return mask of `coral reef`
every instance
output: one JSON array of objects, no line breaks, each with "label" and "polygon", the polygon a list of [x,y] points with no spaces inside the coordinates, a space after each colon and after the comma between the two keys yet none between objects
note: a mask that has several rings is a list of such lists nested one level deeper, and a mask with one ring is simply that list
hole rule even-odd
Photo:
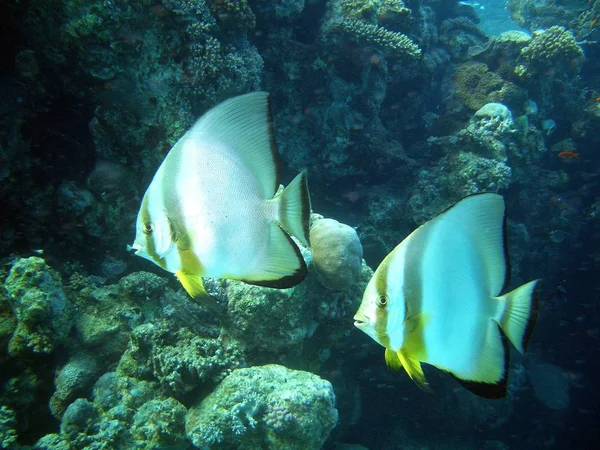
[{"label": "coral reef", "polygon": [[[10,332],[29,337],[26,341],[38,343],[42,354],[53,352],[60,344],[62,364],[54,372],[54,390],[45,407],[61,422],[60,433],[51,433],[38,440],[35,449],[78,448],[99,444],[141,449],[142,442],[186,448],[190,445],[183,431],[184,418],[187,412],[185,402],[203,392],[208,392],[225,379],[237,368],[262,362],[286,359],[298,363],[305,350],[316,353],[316,360],[299,363],[318,367],[330,358],[332,347],[345,333],[361,293],[372,272],[360,263],[360,244],[355,232],[351,228],[332,220],[336,233],[352,231],[339,251],[348,253],[348,263],[328,272],[338,291],[333,295],[311,274],[305,282],[293,289],[278,290],[232,282],[207,281],[205,285],[216,303],[194,304],[182,291],[172,292],[164,278],[145,272],[130,273],[114,284],[106,284],[100,277],[72,275],[65,287],[56,273],[38,256],[15,261],[7,274],[3,304],[14,306],[14,317],[6,310],[5,342],[9,342]],[[35,402],[39,386],[44,382],[35,371],[25,372],[8,383],[2,396],[4,404],[18,407]],[[284,406],[274,403],[265,408],[265,423],[277,433],[286,435],[291,430],[299,448],[316,437],[296,428],[296,420]],[[7,415],[5,436],[9,440],[18,421]],[[24,388],[32,394],[26,398],[15,395]],[[319,439],[323,441],[334,424],[335,419]],[[276,436],[268,438],[274,442],[290,437]],[[13,352],[6,357],[19,358],[23,353]],[[357,263],[360,273],[348,274]],[[52,331],[58,323],[62,334]],[[213,320],[207,320],[208,311],[213,313]],[[307,252],[307,257],[312,267],[312,256]],[[28,352],[36,354],[37,346]]]},{"label": "coral reef", "polygon": [[162,396],[156,384],[122,376],[112,372],[104,374],[96,383],[93,392],[93,402],[80,398],[71,403],[62,417],[60,433],[46,435],[35,444],[34,449],[47,450],[65,448],[81,449],[86,448],[179,448],[183,449],[190,448],[184,433],[186,408],[175,399]]},{"label": "coral reef", "polygon": [[485,33],[470,20],[464,16],[462,17],[448,19],[443,22],[440,27],[440,42],[444,44],[448,49],[450,53],[457,61],[466,60],[486,45],[488,38]]},{"label": "coral reef", "polygon": [[411,58],[418,58],[421,54],[419,47],[403,34],[398,32],[390,31],[380,26],[355,20],[344,20],[330,25],[330,32],[336,31],[342,33],[347,37],[351,39],[355,39],[360,43],[373,46],[387,53],[391,56],[395,56]]},{"label": "coral reef", "polygon": [[8,352],[12,357],[49,354],[54,351],[61,340],[65,339],[68,329],[66,311],[67,298],[62,289],[62,284],[59,274],[46,265],[43,259],[36,257],[19,259],[12,267],[4,285],[8,296],[8,300],[15,314],[17,321],[17,325],[8,344]]},{"label": "coral reef", "polygon": [[507,161],[508,153],[517,147],[514,141],[514,137],[517,132],[516,126],[513,120],[512,114],[508,107],[500,103],[487,103],[475,112],[467,127],[458,133],[459,140],[463,147],[469,149],[473,152],[493,159],[499,161]]},{"label": "coral reef", "polygon": [[317,449],[321,448],[331,430],[336,426],[338,414],[335,408],[335,397],[331,384],[310,373],[288,369],[277,365],[267,365],[235,370],[207,397],[189,410],[186,420],[186,433],[193,444],[198,448],[227,449],[232,448],[249,449],[253,448],[276,449]]},{"label": "coral reef", "polygon": [[534,33],[532,40],[521,50],[521,54],[525,63],[525,67],[519,66],[517,69],[519,75],[525,75],[530,71],[535,72],[546,71],[550,69],[554,71],[563,71],[568,73],[577,72],[583,60],[583,50],[577,43],[572,33],[561,26],[553,26],[546,30]]},{"label": "coral reef", "polygon": [[[44,247],[61,253],[81,253],[101,242],[111,257],[117,258],[123,246],[122,237],[129,232],[128,224],[136,218],[130,204],[137,202],[145,184],[168,149],[207,107],[231,95],[259,88],[263,61],[257,50],[244,35],[255,26],[254,14],[246,2],[204,1],[171,1],[155,2],[114,0],[100,3],[63,0],[53,0],[46,2],[35,2],[18,8],[24,33],[30,33],[29,47],[20,52],[17,59],[21,82],[30,96],[47,105],[42,116],[25,124],[20,134],[30,134],[28,138],[15,134],[3,161],[10,169],[4,184],[4,192],[19,191],[24,181],[19,181],[19,172],[32,166],[48,180],[65,176],[61,183],[44,182],[48,189],[28,200],[33,208],[10,221],[25,225],[25,239],[40,248],[44,227],[57,227],[58,233],[43,240]],[[101,165],[128,167],[117,175],[122,181],[116,184],[106,179],[106,170],[91,171]],[[32,158],[38,146],[55,145],[61,153],[40,151],[41,156]],[[81,136],[68,140],[61,138],[66,134],[54,128],[76,129]],[[66,102],[71,103],[72,117],[54,113]],[[91,251],[83,263],[91,266],[101,263]],[[40,136],[48,129],[55,143]],[[57,164],[48,164],[52,154],[62,160]],[[61,220],[53,216],[57,205]],[[85,174],[90,174],[87,191]],[[18,115],[13,120],[24,122]]]},{"label": "coral reef", "polygon": [[317,325],[311,314],[313,297],[300,287],[284,290],[278,290],[249,285],[239,282],[230,282],[228,289],[228,313],[230,324],[228,328],[232,336],[243,342],[246,348],[257,356],[268,354],[285,354],[292,355],[301,352],[303,341],[312,335]]},{"label": "coral reef", "polygon": [[332,219],[317,218],[313,215],[311,222],[310,235],[312,261],[317,277],[323,286],[330,289],[346,289],[357,283],[360,279],[362,256],[362,246],[355,230],[351,227]]},{"label": "coral reef", "polygon": [[576,30],[577,34],[586,37],[597,32],[596,24],[593,18],[597,18],[600,11],[600,3],[596,0],[576,0],[560,2],[552,0],[507,0],[507,7],[513,20],[520,26],[532,30],[545,29],[553,26],[572,27]]},{"label": "coral reef", "polygon": [[185,327],[177,329],[162,321],[154,324],[150,323],[139,326],[132,331],[128,348],[121,359],[119,365],[120,373],[140,379],[146,379],[150,377],[158,382],[165,392],[177,398],[182,398],[201,383],[219,383],[232,369],[244,365],[243,353],[238,349],[239,344],[233,342],[225,343],[223,338],[219,339],[201,337]]},{"label": "coral reef", "polygon": [[455,135],[441,138],[429,138],[428,143],[433,147],[443,149],[445,155],[434,166],[422,169],[418,175],[416,187],[408,202],[415,223],[422,223],[461,198],[477,192],[496,192],[506,189],[511,184],[512,172],[511,168],[507,163],[508,157],[517,147],[515,139],[517,130],[510,111],[506,106],[498,103],[488,103],[475,113],[468,124]]},{"label": "coral reef", "polygon": [[[370,277],[371,270],[362,262],[359,273],[352,273],[353,278],[349,278],[348,264],[341,265],[339,274],[329,272],[335,291],[323,286],[314,273],[312,262],[309,268],[310,272],[305,282],[291,289],[279,290],[259,287],[233,281],[228,283],[227,291],[228,305],[226,329],[228,335],[238,340],[247,352],[247,358],[262,363],[275,360],[284,361],[294,361],[308,349],[313,353],[319,350],[327,352],[330,348],[347,330],[347,326],[359,303],[362,295],[362,290]],[[356,267],[356,260],[351,258],[353,271]],[[356,258],[356,253],[349,253]]]},{"label": "coral reef", "polygon": [[96,380],[98,375],[99,365],[94,356],[90,354],[80,353],[71,358],[63,367],[58,370],[55,379],[55,391],[51,399],[49,404],[52,414],[56,417],[61,417],[66,408],[78,395],[86,393]]},{"label": "coral reef", "polygon": [[[580,418],[597,404],[573,406],[584,395],[572,395],[566,403],[564,369],[572,390],[583,362],[598,360],[580,339],[597,337],[597,321],[587,300],[571,301],[600,269],[597,154],[600,124],[600,0],[508,0],[508,9],[525,30],[487,36],[478,25],[477,6],[455,0],[241,0],[50,0],[6,3],[0,6],[3,40],[0,116],[0,281],[0,447],[49,449],[152,448],[257,448],[341,448],[347,439],[382,450],[403,446],[505,448],[513,444],[498,437],[509,434],[528,448],[560,441],[559,429],[572,440]],[[464,195],[485,190],[505,194],[514,279],[544,276],[544,306],[536,333],[549,346],[559,323],[565,342],[548,352],[556,360],[511,368],[510,399],[496,404],[478,401],[442,375],[431,378],[437,399],[412,389],[409,378],[388,373],[376,348],[353,332],[352,319],[373,266],[416,227]],[[141,195],[166,152],[197,117],[220,100],[259,88],[271,92],[274,134],[283,160],[282,180],[292,171],[308,169],[313,208],[331,219],[313,217],[312,249],[302,249],[310,272],[305,281],[292,289],[276,290],[232,281],[204,280],[210,299],[192,302],[173,277],[127,255]],[[536,393],[541,404],[525,434],[512,427]],[[543,403],[553,388],[560,390],[555,403]],[[531,369],[554,375],[548,379],[526,375]],[[564,151],[579,153],[579,159],[557,156]]]},{"label": "coral reef", "polygon": [[457,66],[452,77],[454,86],[458,94],[469,109],[478,110],[487,103],[494,102],[517,105],[523,103],[525,96],[524,92],[513,83],[503,80],[501,76],[494,72],[490,71],[486,64],[477,62],[467,62]]},{"label": "coral reef", "polygon": [[16,420],[15,415],[13,411],[4,406],[0,406],[0,446],[7,449],[15,447],[17,442],[17,433],[15,428],[16,424]]}]

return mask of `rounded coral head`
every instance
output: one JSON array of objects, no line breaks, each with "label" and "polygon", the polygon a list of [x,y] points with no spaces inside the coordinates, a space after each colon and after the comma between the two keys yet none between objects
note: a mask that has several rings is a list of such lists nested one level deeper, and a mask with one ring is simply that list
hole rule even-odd
[{"label": "rounded coral head", "polygon": [[310,231],[310,236],[313,264],[314,269],[321,284],[328,289],[337,290],[343,290],[357,283],[360,279],[363,249],[356,231],[351,227],[332,219],[319,218],[313,222]]}]

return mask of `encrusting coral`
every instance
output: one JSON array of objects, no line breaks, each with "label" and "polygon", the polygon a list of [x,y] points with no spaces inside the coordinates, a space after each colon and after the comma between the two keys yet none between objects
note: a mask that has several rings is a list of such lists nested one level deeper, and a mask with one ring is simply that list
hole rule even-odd
[{"label": "encrusting coral", "polygon": [[477,110],[489,102],[497,102],[511,104],[518,104],[524,102],[524,93],[514,83],[504,80],[501,76],[494,72],[490,71],[486,64],[478,62],[467,62],[457,66],[452,77],[453,84],[458,94],[469,109]]},{"label": "encrusting coral", "polygon": [[67,331],[65,311],[67,298],[62,289],[62,284],[60,276],[46,264],[44,260],[38,257],[31,257],[18,260],[12,267],[4,285],[8,296],[8,300],[16,315],[17,325],[10,340],[8,349],[11,356],[46,354],[52,353]]},{"label": "encrusting coral", "polygon": [[316,450],[321,448],[330,432],[337,423],[338,413],[335,407],[335,396],[330,383],[309,372],[293,370],[277,365],[267,365],[235,370],[207,397],[189,410],[186,419],[186,432],[190,440],[198,449],[260,449]]}]

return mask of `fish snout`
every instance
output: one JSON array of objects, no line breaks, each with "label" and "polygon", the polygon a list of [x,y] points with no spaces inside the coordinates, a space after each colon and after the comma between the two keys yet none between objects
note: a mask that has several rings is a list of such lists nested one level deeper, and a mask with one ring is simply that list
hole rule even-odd
[{"label": "fish snout", "polygon": [[137,255],[142,248],[141,244],[135,243],[132,245],[127,245],[127,251],[130,252],[135,252]]},{"label": "fish snout", "polygon": [[369,325],[369,318],[365,316],[356,314],[354,317],[354,324],[358,329],[363,328]]}]

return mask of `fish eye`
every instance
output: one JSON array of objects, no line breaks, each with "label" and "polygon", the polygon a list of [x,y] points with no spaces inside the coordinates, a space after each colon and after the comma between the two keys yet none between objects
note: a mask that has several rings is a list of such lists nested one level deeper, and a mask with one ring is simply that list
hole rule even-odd
[{"label": "fish eye", "polygon": [[384,307],[387,305],[388,301],[387,296],[383,295],[380,295],[377,299],[377,305],[380,307]]},{"label": "fish eye", "polygon": [[150,223],[148,223],[144,225],[143,229],[144,233],[148,234],[152,233],[154,229],[152,224]]}]

